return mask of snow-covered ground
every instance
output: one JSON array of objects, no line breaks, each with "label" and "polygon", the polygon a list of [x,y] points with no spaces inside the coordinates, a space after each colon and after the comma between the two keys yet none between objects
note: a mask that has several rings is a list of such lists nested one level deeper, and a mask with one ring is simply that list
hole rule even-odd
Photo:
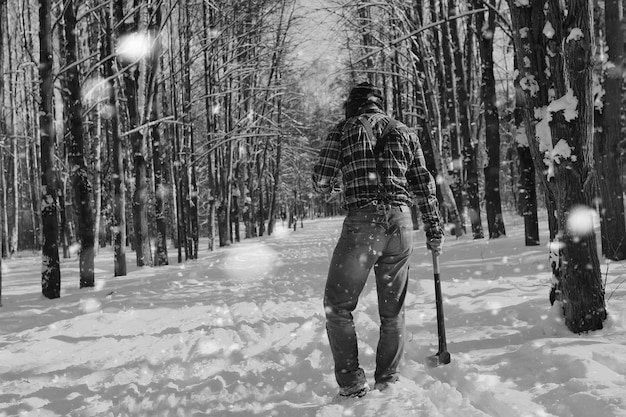
[{"label": "snow-covered ground", "polygon": [[[411,280],[407,304],[407,341],[401,381],[386,392],[373,391],[363,398],[335,404],[330,401],[337,391],[324,324],[322,296],[329,259],[341,229],[341,218],[306,221],[303,230],[280,230],[276,235],[249,240],[211,253],[204,249],[197,260],[177,265],[172,250],[170,267],[137,269],[129,252],[129,275],[115,279],[112,275],[113,258],[108,250],[97,256],[97,288],[78,290],[77,259],[63,261],[63,298],[50,301],[40,295],[40,257],[25,257],[3,262],[3,305],[0,309],[0,416],[358,416],[501,416],[626,417],[626,264],[603,262],[609,317],[604,330],[579,336],[568,332],[548,302],[550,275],[547,260],[547,232],[542,234],[542,246],[524,247],[522,218],[506,216],[507,237],[494,240],[447,239],[441,263],[448,343],[453,363],[437,368],[425,367],[425,358],[438,349],[431,260],[423,245],[423,231],[416,231],[416,245],[411,261]],[[378,331],[375,289],[371,278],[356,314],[362,365],[372,380]]]}]

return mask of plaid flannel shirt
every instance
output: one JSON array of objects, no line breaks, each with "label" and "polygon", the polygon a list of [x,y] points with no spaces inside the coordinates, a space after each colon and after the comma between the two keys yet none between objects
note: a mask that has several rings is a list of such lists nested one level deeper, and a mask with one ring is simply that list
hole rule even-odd
[{"label": "plaid flannel shirt", "polygon": [[[354,117],[338,123],[330,132],[320,152],[319,159],[313,170],[313,183],[316,190],[322,192],[331,192],[340,173],[344,185],[345,201],[348,209],[361,208],[376,201],[379,196],[379,180],[376,174],[376,165],[373,155],[375,143],[372,143],[358,117]],[[385,186],[387,200],[392,204],[406,204],[410,206],[415,202],[420,210],[428,237],[440,237],[444,235],[434,179],[426,168],[424,157],[418,138],[403,124],[399,122],[395,129],[389,134],[387,142],[383,150],[383,167],[386,173]],[[377,139],[390,119],[381,111],[376,110],[364,114],[368,118]]]}]

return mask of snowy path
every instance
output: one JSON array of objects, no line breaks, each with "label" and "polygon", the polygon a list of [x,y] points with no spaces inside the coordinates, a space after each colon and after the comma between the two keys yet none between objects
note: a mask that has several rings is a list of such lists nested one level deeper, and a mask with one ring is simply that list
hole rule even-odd
[{"label": "snowy path", "polygon": [[[545,247],[525,248],[519,230],[509,226],[509,237],[496,241],[448,240],[442,264],[446,320],[452,364],[432,370],[423,365],[425,357],[435,352],[437,344],[432,274],[421,231],[415,232],[416,247],[411,262],[411,281],[407,303],[407,345],[401,380],[389,393],[371,392],[365,398],[334,405],[329,401],[337,391],[324,326],[322,296],[328,262],[338,236],[342,218],[306,222],[305,228],[247,241],[211,253],[201,252],[200,259],[186,264],[136,270],[122,278],[112,278],[110,253],[97,258],[97,289],[78,291],[75,260],[65,262],[64,293],[60,300],[48,301],[39,296],[37,257],[3,263],[5,284],[0,320],[0,416],[318,416],[504,416],[626,416],[626,286],[618,286],[624,280],[624,265],[613,264],[606,291],[614,290],[609,307],[611,315],[605,330],[584,337],[565,332],[547,303],[549,275],[545,269]],[[363,367],[372,379],[378,328],[375,288],[371,279],[355,315]]]}]

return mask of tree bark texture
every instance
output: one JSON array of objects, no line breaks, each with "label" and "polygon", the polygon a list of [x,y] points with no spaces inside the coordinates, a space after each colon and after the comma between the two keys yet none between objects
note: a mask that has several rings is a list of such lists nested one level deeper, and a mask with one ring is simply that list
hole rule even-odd
[{"label": "tree bark texture", "polygon": [[[493,39],[495,31],[495,13],[491,8],[487,13],[487,24],[484,28],[483,12],[477,15],[477,28],[480,34],[480,46],[482,65],[482,92],[486,133],[487,164],[484,169],[485,181],[485,199],[489,234],[489,238],[497,238],[506,234],[502,214],[500,190],[500,126],[498,109],[496,104],[497,100],[495,85],[493,54]],[[490,0],[493,7],[495,7],[495,1]]]},{"label": "tree bark texture", "polygon": [[77,65],[73,65],[78,61],[76,29],[75,0],[69,0],[64,9],[65,48],[66,63],[69,67],[66,74],[66,107],[69,112],[69,128],[67,132],[67,146],[68,158],[70,166],[74,208],[77,228],[77,240],[80,245],[79,257],[80,288],[95,286],[94,265],[94,222],[93,189],[85,161],[84,150],[83,109],[81,98],[81,82]]},{"label": "tree bark texture", "polygon": [[[514,119],[516,131],[516,142],[519,165],[519,188],[520,192],[519,211],[524,218],[525,240],[525,246],[535,246],[540,244],[537,205],[536,178],[536,172],[530,148],[528,133],[524,127],[524,119],[523,110],[524,94],[519,85],[518,80],[515,80],[515,102]],[[519,61],[515,59],[515,68],[519,73]]]},{"label": "tree bark texture", "polygon": [[[207,216],[208,250],[212,251],[214,250],[216,215],[215,205],[216,199],[216,185],[213,158],[214,152],[212,149],[215,141],[214,136],[216,132],[215,125],[215,119],[213,102],[211,96],[213,92],[213,79],[214,63],[210,56],[211,48],[208,44],[204,49],[203,55],[204,73],[205,110],[206,118],[207,144],[208,151],[206,156],[207,160],[206,174],[208,185],[208,212]],[[212,28],[212,22],[213,10],[210,11],[205,1],[202,5],[203,15],[203,22],[206,38],[210,43],[210,35]]]},{"label": "tree bark texture", "polygon": [[[590,170],[592,166],[593,113],[591,87],[593,33],[591,29],[591,4],[588,0],[548,1],[545,16],[543,1],[533,1],[530,7],[518,7],[515,1],[509,0],[514,31],[514,39],[517,57],[520,63],[520,86],[524,92],[525,104],[523,110],[535,166],[553,176],[549,180],[544,176],[540,177],[549,202],[553,198],[557,221],[558,235],[557,259],[552,258],[556,283],[554,298],[562,303],[566,324],[571,331],[578,333],[602,328],[606,315],[604,294],[593,230],[581,236],[568,229],[568,215],[577,207],[589,205],[590,188],[593,183]],[[552,147],[563,142],[571,151],[571,155],[552,161],[552,173],[543,164],[546,153],[533,138],[548,134],[545,130],[538,134],[538,124],[548,122]],[[555,101],[564,99],[567,95],[570,102],[567,115],[560,106],[548,107]],[[546,20],[553,31],[544,31]],[[550,101],[548,93],[551,88],[555,92]],[[575,100],[575,114],[571,110],[571,102]],[[537,117],[542,111],[546,115]]]},{"label": "tree bark texture", "polygon": [[[479,189],[479,182],[476,157],[477,147],[477,140],[473,139],[470,123],[470,105],[469,82],[467,74],[468,68],[464,65],[462,48],[457,25],[452,24],[450,31],[453,48],[455,65],[455,75],[457,83],[460,142],[462,163],[462,180],[470,222],[474,239],[483,239],[484,235],[482,223]],[[453,10],[456,3],[452,0],[448,0],[449,13]],[[469,43],[473,37],[468,35]],[[473,54],[470,49],[468,55]]]},{"label": "tree bark texture", "polygon": [[[118,61],[123,69],[124,92],[129,123],[129,135],[133,156],[134,188],[132,204],[134,240],[137,266],[150,266],[152,262],[149,236],[147,211],[148,207],[149,194],[147,177],[146,148],[144,137],[139,129],[140,121],[140,114],[138,96],[139,63],[120,55]],[[138,10],[138,0],[133,0],[131,16],[125,19],[124,2],[120,0],[115,0],[116,21],[121,22],[120,37],[128,36],[137,31],[139,15]]]},{"label": "tree bark texture", "polygon": [[[120,133],[119,119],[121,106],[118,101],[117,87],[114,81],[115,77],[113,66],[113,58],[104,60],[105,73],[108,86],[108,96],[107,105],[109,109],[109,126],[111,133],[112,151],[112,184],[113,188],[111,225],[114,254],[114,276],[126,276],[127,270],[125,249],[126,245],[126,199],[124,157],[125,152],[124,143]],[[120,23],[114,12],[114,6],[112,2],[109,15],[106,19],[105,53],[104,57],[112,57],[114,40],[112,27],[116,27]]]},{"label": "tree bark texture", "polygon": [[[2,189],[2,200],[3,206],[0,210],[0,308],[2,305],[2,259],[4,255],[3,251],[4,235],[4,212],[6,209],[6,201],[4,192],[5,188],[4,179],[4,164],[3,160],[4,156],[3,147],[3,143],[0,143],[0,176],[2,177],[0,181],[0,186]],[[4,28],[2,24],[4,15],[6,12],[6,2],[0,2],[0,72],[4,72]],[[3,76],[0,76],[0,104],[4,104],[4,83]],[[4,121],[2,116],[0,113],[0,133],[4,133]]]},{"label": "tree bark texture", "polygon": [[[590,205],[590,187],[593,183],[591,168],[593,164],[593,110],[592,73],[593,55],[592,6],[589,0],[571,0],[567,2],[567,10],[562,10],[560,1],[550,0],[547,18],[555,27],[557,40],[565,39],[564,43],[548,43],[548,56],[555,55],[549,61],[557,97],[563,97],[570,88],[578,101],[577,118],[568,121],[565,114],[554,114],[550,128],[554,145],[565,139],[577,158],[564,159],[561,163],[555,163],[554,188],[560,232],[562,241],[561,252],[563,267],[561,278],[562,299],[566,325],[575,333],[601,329],[607,316],[605,308],[604,290],[597,253],[595,233],[592,231],[583,236],[576,235],[567,227],[568,215],[580,205]],[[563,33],[559,35],[559,28],[563,28]],[[563,51],[558,50],[563,46]]]},{"label": "tree bark texture", "polygon": [[191,115],[192,109],[191,58],[190,44],[192,43],[191,24],[189,1],[185,1],[186,6],[185,10],[184,41],[182,50],[183,56],[183,108],[184,112],[183,119],[183,130],[184,134],[186,171],[184,174],[187,182],[185,200],[185,206],[187,211],[188,245],[188,259],[197,259],[198,255],[199,238],[198,205],[198,195],[196,174],[195,157],[194,129]]},{"label": "tree bark texture", "polygon": [[41,199],[43,239],[42,252],[42,292],[45,297],[52,299],[60,297],[61,281],[58,247],[58,212],[57,177],[54,163],[55,159],[54,145],[55,131],[53,116],[53,79],[52,67],[53,61],[51,0],[39,0],[40,44],[40,62],[39,66],[40,84],[40,108],[41,162]]},{"label": "tree bark texture", "polygon": [[626,259],[626,224],[624,214],[623,186],[621,182],[620,167],[620,152],[619,145],[622,135],[622,125],[623,69],[623,52],[624,48],[621,16],[623,16],[621,0],[605,0],[605,19],[608,62],[604,65],[606,69],[599,75],[604,81],[604,98],[600,106],[596,106],[595,123],[594,157],[596,165],[601,227],[601,244],[603,254],[609,259],[617,261]]},{"label": "tree bark texture", "polygon": [[149,31],[152,41],[152,47],[147,68],[148,73],[146,80],[150,110],[149,119],[152,124],[150,128],[152,143],[152,157],[154,177],[154,183],[156,234],[155,241],[156,251],[154,259],[155,266],[168,265],[166,208],[167,184],[165,173],[165,159],[163,150],[165,144],[161,134],[159,88],[160,55],[162,51],[160,29],[162,16],[160,4],[151,1],[149,11],[151,18],[149,25]]}]

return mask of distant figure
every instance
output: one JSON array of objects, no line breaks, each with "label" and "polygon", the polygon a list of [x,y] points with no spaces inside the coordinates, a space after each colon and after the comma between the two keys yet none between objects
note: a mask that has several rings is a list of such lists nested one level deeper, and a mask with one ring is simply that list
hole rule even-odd
[{"label": "distant figure", "polygon": [[420,209],[427,238],[427,248],[441,254],[444,231],[435,192],[435,181],[427,169],[418,138],[405,125],[390,118],[383,111],[383,97],[380,89],[367,82],[357,85],[350,92],[345,105],[345,119],[331,130],[320,152],[319,159],[314,168],[313,181],[316,190],[329,193],[334,188],[339,172],[344,182],[345,200],[348,212],[340,238],[335,248],[329,268],[324,297],[324,303],[327,322],[326,327],[335,364],[335,376],[339,386],[338,398],[362,397],[370,390],[363,369],[359,366],[356,334],[352,315],[372,267],[375,271],[381,327],[376,359],[375,389],[384,390],[390,384],[398,380],[397,368],[402,356],[405,338],[404,303],[407,290],[409,258],[412,252],[412,221],[410,207],[415,202]]}]

